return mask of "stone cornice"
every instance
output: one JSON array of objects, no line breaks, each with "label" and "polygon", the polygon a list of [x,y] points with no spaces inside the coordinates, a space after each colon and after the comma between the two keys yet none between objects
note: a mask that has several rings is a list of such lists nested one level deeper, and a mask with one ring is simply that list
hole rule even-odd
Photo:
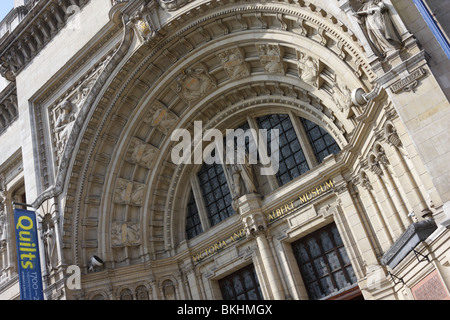
[{"label": "stone cornice", "polygon": [[16,28],[4,39],[0,45],[0,72],[3,77],[10,81],[15,81],[15,78],[28,64],[46,45],[50,40],[56,36],[59,32],[67,23],[73,11],[71,7],[77,6],[80,10],[91,0],[42,0],[33,2],[34,5]]}]

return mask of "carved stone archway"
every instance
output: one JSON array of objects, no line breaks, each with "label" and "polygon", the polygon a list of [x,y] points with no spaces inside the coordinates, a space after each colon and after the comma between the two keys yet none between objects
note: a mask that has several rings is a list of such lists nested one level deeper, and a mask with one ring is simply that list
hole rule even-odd
[{"label": "carved stone archway", "polygon": [[319,123],[330,132],[343,149],[348,144],[356,127],[361,125],[353,117],[364,113],[364,108],[348,101],[352,89],[362,88],[366,93],[374,90],[371,81],[374,77],[363,51],[355,36],[334,17],[316,6],[305,6],[283,3],[275,4],[262,4],[252,1],[245,4],[199,6],[199,16],[186,11],[158,31],[159,36],[142,43],[133,21],[124,16],[124,35],[122,43],[103,70],[85,101],[83,109],[74,124],[60,163],[56,187],[43,194],[37,202],[51,195],[64,198],[65,230],[71,230],[63,235],[64,255],[67,262],[79,265],[86,274],[91,255],[99,254],[109,269],[161,260],[168,261],[174,254],[174,248],[181,240],[174,237],[173,222],[176,187],[184,168],[175,166],[170,160],[170,150],[174,143],[169,140],[170,132],[176,128],[190,129],[194,120],[204,121],[204,128],[229,126],[236,117],[250,113],[266,112],[269,107],[287,110]]}]

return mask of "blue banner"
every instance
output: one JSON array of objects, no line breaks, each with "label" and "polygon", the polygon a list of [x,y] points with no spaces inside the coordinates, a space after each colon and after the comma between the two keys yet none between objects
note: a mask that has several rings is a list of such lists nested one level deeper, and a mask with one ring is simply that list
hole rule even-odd
[{"label": "blue banner", "polygon": [[21,300],[44,300],[42,285],[42,277],[39,252],[39,245],[35,212],[19,209],[14,209],[14,219],[16,239],[20,293]]}]

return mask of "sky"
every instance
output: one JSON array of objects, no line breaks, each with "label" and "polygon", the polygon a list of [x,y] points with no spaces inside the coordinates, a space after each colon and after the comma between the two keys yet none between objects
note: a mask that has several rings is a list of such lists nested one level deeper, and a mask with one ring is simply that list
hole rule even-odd
[{"label": "sky", "polygon": [[14,0],[0,0],[0,21],[11,11],[14,5]]}]

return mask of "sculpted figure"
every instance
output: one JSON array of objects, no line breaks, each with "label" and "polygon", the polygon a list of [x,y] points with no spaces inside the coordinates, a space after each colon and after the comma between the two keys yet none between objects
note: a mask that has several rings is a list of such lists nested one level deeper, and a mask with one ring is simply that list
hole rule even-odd
[{"label": "sculpted figure", "polygon": [[300,55],[300,59],[298,62],[299,69],[301,69],[301,74],[300,76],[302,80],[306,83],[315,87],[318,87],[319,73],[319,65],[318,61],[305,54],[301,53]]},{"label": "sculpted figure", "polygon": [[200,63],[189,69],[184,70],[182,74],[178,77],[176,91],[185,101],[190,102],[194,101],[200,98],[206,94],[210,89],[216,86],[214,79],[209,75],[207,66],[201,63]]},{"label": "sculpted figure", "polygon": [[70,133],[72,126],[73,122],[75,119],[75,114],[72,109],[73,109],[71,101],[65,100],[60,107],[60,113],[56,121],[54,131],[58,138],[57,141],[57,148],[58,154],[61,154],[63,151]]},{"label": "sculpted figure", "polygon": [[255,193],[257,192],[253,170],[252,165],[251,165],[247,154],[246,153],[243,155],[238,155],[237,160],[231,164],[228,165],[228,170],[230,174],[232,179],[233,201],[233,209],[237,211],[237,206],[236,202],[238,198],[246,194]]},{"label": "sculpted figure", "polygon": [[358,19],[360,24],[364,24],[364,29],[368,36],[372,47],[378,56],[385,57],[387,53],[392,50],[396,50],[402,47],[402,43],[400,37],[395,29],[388,12],[388,10],[385,4],[382,0],[357,0],[363,4],[362,7],[356,12],[354,14]]}]

